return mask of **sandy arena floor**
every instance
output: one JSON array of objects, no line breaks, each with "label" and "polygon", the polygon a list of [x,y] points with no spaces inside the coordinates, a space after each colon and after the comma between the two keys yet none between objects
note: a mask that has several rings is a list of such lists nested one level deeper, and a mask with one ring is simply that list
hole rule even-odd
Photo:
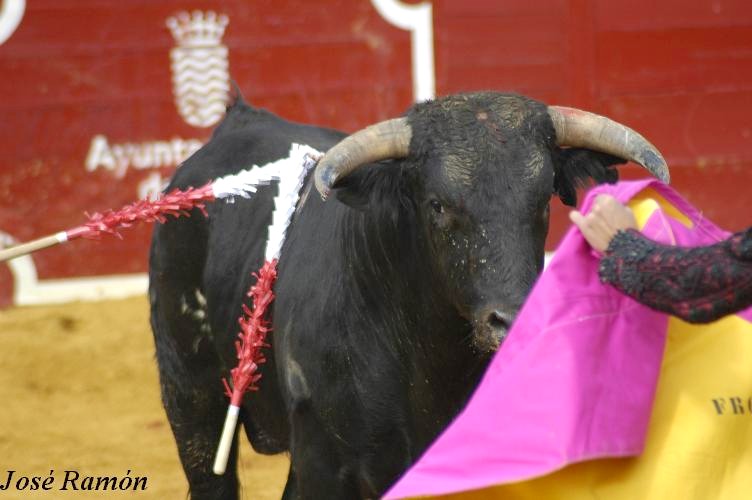
[{"label": "sandy arena floor", "polygon": [[[150,499],[186,499],[187,488],[167,420],[160,402],[153,342],[148,320],[148,309],[145,297],[116,301],[0,310],[0,471],[0,487],[4,482],[10,469],[18,474],[47,476],[53,468],[58,487],[63,481],[65,470],[76,470],[83,476],[125,476],[129,468],[132,476],[147,476],[147,491],[100,492],[46,491],[0,491],[2,499],[64,498],[68,499],[124,497]],[[241,449],[241,471],[242,499],[279,499],[283,488],[288,464],[286,456],[265,457],[254,454],[245,440]]]}]

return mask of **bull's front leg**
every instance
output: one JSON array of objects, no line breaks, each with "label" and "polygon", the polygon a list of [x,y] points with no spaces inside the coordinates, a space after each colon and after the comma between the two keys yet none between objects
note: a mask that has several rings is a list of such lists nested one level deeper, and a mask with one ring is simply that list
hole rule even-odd
[{"label": "bull's front leg", "polygon": [[288,497],[303,500],[316,500],[320,499],[341,500],[351,500],[365,498],[358,490],[357,478],[351,465],[347,465],[347,457],[343,455],[341,447],[328,433],[325,427],[314,411],[310,399],[293,401],[291,416],[291,467],[294,472],[287,480],[295,482],[286,486],[293,492]]},{"label": "bull's front leg", "polygon": [[[387,417],[378,421],[375,427],[364,422],[353,398],[324,410],[316,405],[313,399],[298,394],[290,401],[289,410],[291,437],[290,447],[291,459],[291,470],[284,498],[309,500],[322,499],[342,500],[377,499],[388,488],[411,463],[409,441],[403,427]],[[324,415],[336,415],[328,421]]]},{"label": "bull's front leg", "polygon": [[297,490],[296,476],[293,468],[291,463],[289,469],[288,476],[284,491],[281,500],[297,500],[299,497]]},{"label": "bull's front leg", "polygon": [[[291,414],[291,460],[294,473],[290,474],[288,488],[296,492],[297,496],[287,496],[283,498],[350,500],[379,498],[411,463],[407,437],[402,429],[387,422],[382,427],[383,432],[373,433],[366,428],[354,422],[351,429],[355,434],[333,430],[331,425],[327,425],[315,411],[310,401],[297,401]],[[343,403],[341,413],[350,409]]]}]

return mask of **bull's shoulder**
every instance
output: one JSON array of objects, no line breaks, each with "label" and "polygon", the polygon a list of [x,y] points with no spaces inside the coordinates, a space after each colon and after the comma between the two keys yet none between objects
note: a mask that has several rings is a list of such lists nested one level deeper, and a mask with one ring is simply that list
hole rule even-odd
[{"label": "bull's shoulder", "polygon": [[266,110],[251,107],[244,103],[230,107],[226,116],[216,129],[207,143],[182,164],[174,176],[171,187],[184,188],[191,185],[196,186],[225,175],[237,173],[241,170],[265,164],[288,156],[291,144],[295,143],[308,145],[321,151],[326,151],[347,134],[336,130],[288,121]]},{"label": "bull's shoulder", "polygon": [[213,132],[213,138],[218,138],[227,135],[245,134],[267,138],[275,137],[293,139],[299,142],[303,141],[313,147],[326,146],[338,141],[346,135],[342,132],[334,129],[291,121],[279,116],[268,110],[251,106],[243,102],[235,104],[227,110],[226,116]]}]

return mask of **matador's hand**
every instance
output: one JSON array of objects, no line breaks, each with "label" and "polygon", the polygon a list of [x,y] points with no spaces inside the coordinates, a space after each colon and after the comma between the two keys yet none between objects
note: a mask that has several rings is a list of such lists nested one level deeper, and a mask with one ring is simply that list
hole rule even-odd
[{"label": "matador's hand", "polygon": [[607,249],[611,240],[619,230],[636,229],[636,220],[631,210],[620,203],[611,195],[602,194],[597,196],[589,213],[585,216],[576,210],[569,213],[570,220],[578,227],[589,244],[596,250],[602,253]]}]

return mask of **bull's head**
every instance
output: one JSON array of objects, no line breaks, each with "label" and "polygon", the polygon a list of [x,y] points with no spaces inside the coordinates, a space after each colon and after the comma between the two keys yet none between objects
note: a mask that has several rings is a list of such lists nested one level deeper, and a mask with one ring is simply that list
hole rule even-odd
[{"label": "bull's head", "polygon": [[[398,159],[400,170],[410,186],[410,194],[418,223],[423,229],[435,268],[443,277],[445,291],[459,313],[474,325],[473,343],[483,351],[495,349],[504,337],[543,264],[545,238],[548,230],[550,197],[555,193],[567,204],[574,205],[576,186],[592,178],[595,182],[615,181],[618,176],[612,165],[629,160],[636,162],[664,181],[668,181],[668,169],[659,152],[638,133],[607,118],[571,108],[549,107],[521,96],[490,93],[477,93],[452,96],[415,105],[405,117],[382,122],[355,133],[328,151],[317,166],[315,181],[319,192],[326,198],[332,188],[346,187],[360,166],[386,159]],[[352,195],[339,196],[352,205]]]}]

